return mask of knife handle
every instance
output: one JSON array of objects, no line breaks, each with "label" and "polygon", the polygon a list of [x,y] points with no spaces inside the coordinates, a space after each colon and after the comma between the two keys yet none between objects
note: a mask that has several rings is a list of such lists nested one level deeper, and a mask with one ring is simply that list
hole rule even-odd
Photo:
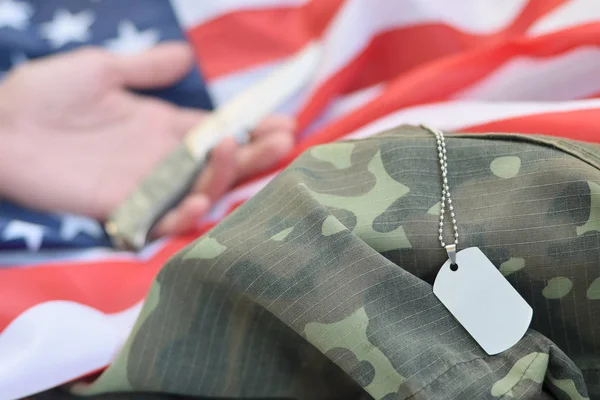
[{"label": "knife handle", "polygon": [[114,245],[119,248],[130,250],[139,250],[145,245],[152,229],[167,212],[181,201],[190,190],[198,174],[204,166],[207,155],[201,160],[196,159],[183,142],[162,160],[123,203],[110,215],[105,225],[106,230]]}]

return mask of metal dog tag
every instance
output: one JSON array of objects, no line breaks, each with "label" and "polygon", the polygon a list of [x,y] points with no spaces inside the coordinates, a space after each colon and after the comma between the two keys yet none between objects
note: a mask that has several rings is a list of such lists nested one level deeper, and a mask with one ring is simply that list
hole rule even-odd
[{"label": "metal dog tag", "polygon": [[442,267],[438,273],[434,282],[433,291],[436,296],[483,349],[487,354],[492,355],[500,353],[512,347],[524,336],[531,322],[533,311],[531,307],[512,286],[484,254],[476,247],[470,247],[456,253],[456,265],[449,259]]}]

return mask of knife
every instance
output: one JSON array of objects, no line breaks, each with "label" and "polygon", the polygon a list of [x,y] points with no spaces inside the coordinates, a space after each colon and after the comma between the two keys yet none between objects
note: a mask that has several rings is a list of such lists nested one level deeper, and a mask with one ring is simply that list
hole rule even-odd
[{"label": "knife", "polygon": [[299,89],[306,85],[316,70],[322,49],[318,43],[310,43],[266,78],[254,84],[212,113],[186,135],[178,147],[161,160],[130,195],[110,214],[105,224],[105,229],[115,247],[127,250],[139,250],[147,244],[151,230],[162,217],[182,200],[189,191],[209,160],[211,150],[226,137],[233,136],[239,144],[246,144],[250,139],[249,134],[259,123]]}]

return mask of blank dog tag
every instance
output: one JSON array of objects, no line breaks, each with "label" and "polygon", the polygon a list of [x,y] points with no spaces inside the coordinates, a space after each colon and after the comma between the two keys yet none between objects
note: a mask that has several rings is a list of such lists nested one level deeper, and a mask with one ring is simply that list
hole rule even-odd
[{"label": "blank dog tag", "polygon": [[533,311],[529,305],[511,285],[484,254],[476,247],[471,247],[456,253],[456,262],[457,268],[451,266],[451,260],[446,261],[435,278],[433,292],[438,298],[483,349],[490,355],[501,353],[516,344],[525,334],[531,322]]}]

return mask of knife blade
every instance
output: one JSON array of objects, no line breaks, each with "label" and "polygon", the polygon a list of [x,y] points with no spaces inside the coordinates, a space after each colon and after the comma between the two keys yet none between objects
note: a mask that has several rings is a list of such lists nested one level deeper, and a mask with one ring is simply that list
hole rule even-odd
[{"label": "knife blade", "polygon": [[190,190],[209,160],[211,150],[226,137],[233,136],[241,144],[246,144],[250,139],[249,134],[259,123],[299,89],[307,84],[316,70],[322,49],[318,43],[310,43],[266,78],[256,83],[213,112],[186,135],[178,147],[161,160],[128,197],[109,216],[105,224],[105,229],[115,247],[127,250],[139,250],[147,244],[151,230],[164,215],[181,201]]}]

